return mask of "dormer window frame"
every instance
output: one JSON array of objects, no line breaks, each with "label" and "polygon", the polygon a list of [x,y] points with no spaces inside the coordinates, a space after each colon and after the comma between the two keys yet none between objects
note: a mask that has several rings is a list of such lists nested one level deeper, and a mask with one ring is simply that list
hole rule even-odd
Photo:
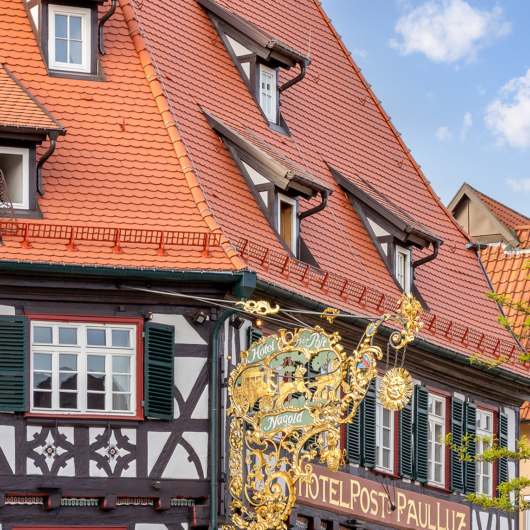
[{"label": "dormer window frame", "polygon": [[[3,145],[0,140],[0,160],[10,157],[22,157],[21,164],[21,172],[18,185],[20,192],[15,193],[9,172],[0,163],[0,167],[3,171],[10,197],[12,202],[12,206],[14,210],[29,210],[30,202],[30,147],[18,147]],[[21,195],[22,201],[14,201]]]},{"label": "dormer window frame", "polygon": [[[298,258],[299,254],[299,247],[298,243],[300,235],[299,230],[298,211],[299,213],[298,198],[293,198],[286,195],[275,190],[276,228],[286,246],[293,252],[294,256]],[[289,226],[290,237],[287,237],[287,234],[284,235],[283,224],[282,203],[289,205],[291,207],[290,216],[290,228]]]},{"label": "dormer window frame", "polygon": [[[235,13],[223,7],[213,0],[196,0],[207,12],[210,19],[241,77],[259,109],[264,119],[272,130],[291,137],[291,132],[280,111],[281,102],[280,97],[282,91],[292,86],[304,78],[307,66],[312,62],[308,57],[279,41],[253,24],[247,21]],[[274,97],[275,101],[270,112],[263,110],[261,91],[261,65],[276,71],[276,77]],[[282,87],[279,86],[279,68],[289,69],[300,66],[300,74],[296,75]]]},{"label": "dormer window frame", "polygon": [[[48,36],[49,68],[53,70],[82,73],[90,73],[91,69],[91,57],[92,53],[91,38],[91,9],[54,4],[49,3],[48,6]],[[81,42],[81,63],[74,63],[59,61],[56,54],[57,44],[58,40],[66,43],[68,56],[73,43]],[[58,15],[67,17],[67,21],[66,34],[58,36],[58,29],[56,24]],[[81,18],[80,28],[81,32],[80,38],[75,38],[77,35],[72,35],[71,19]]]},{"label": "dormer window frame", "polygon": [[[99,57],[98,44],[98,6],[103,4],[105,0],[37,0],[22,0],[48,73],[50,77],[102,82],[106,80]],[[62,11],[66,14],[83,17],[82,65],[77,65],[55,61],[55,40],[54,36],[55,22],[54,12]]]},{"label": "dormer window frame", "polygon": [[[259,65],[259,81],[258,79],[259,99],[261,108],[267,119],[272,123],[277,124],[279,94],[278,93],[278,70],[261,63]],[[270,79],[269,89],[267,80]],[[270,97],[269,101],[266,100]]]},{"label": "dormer window frame", "polygon": [[412,274],[411,257],[411,250],[396,244],[394,247],[395,251],[394,262],[394,269],[397,280],[401,287],[403,292],[409,295],[411,288],[411,278]]}]

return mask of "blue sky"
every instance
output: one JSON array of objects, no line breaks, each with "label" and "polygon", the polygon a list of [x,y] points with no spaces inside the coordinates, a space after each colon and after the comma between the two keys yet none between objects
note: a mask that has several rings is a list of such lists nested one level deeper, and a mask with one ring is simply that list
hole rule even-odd
[{"label": "blue sky", "polygon": [[321,0],[328,15],[365,76],[415,158],[445,204],[449,202],[464,181],[511,207],[530,217],[530,32],[527,27],[530,20],[530,1],[523,0]]}]

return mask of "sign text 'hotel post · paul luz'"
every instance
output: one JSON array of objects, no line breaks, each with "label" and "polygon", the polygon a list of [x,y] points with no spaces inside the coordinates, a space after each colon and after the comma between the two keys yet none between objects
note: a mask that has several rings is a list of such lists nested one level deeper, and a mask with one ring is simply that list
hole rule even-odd
[{"label": "sign text 'hotel post \u00b7 paul luz'", "polygon": [[[414,333],[423,327],[419,320],[421,306],[412,295],[403,294],[396,314],[385,314],[368,325],[356,350],[351,355],[345,352],[337,332],[328,334],[321,327],[296,329],[292,331],[280,330],[279,334],[261,338],[240,354],[240,361],[229,376],[228,385],[230,429],[229,436],[229,486],[232,525],[225,525],[222,530],[243,529],[254,530],[287,529],[286,522],[298,494],[311,502],[315,475],[311,461],[320,453],[320,462],[327,465],[327,479],[345,474],[336,472],[345,466],[345,451],[338,449],[341,425],[351,422],[367,391],[370,381],[377,376],[376,364],[382,357],[382,350],[372,343],[380,325],[389,322],[398,329],[390,334],[388,343],[397,353],[414,339]],[[379,388],[382,405],[391,410],[398,410],[409,402],[412,392],[412,378],[405,369],[396,366],[385,375]],[[280,307],[272,308],[265,302],[239,302],[244,311],[265,315],[278,312]],[[366,495],[359,479],[355,479],[359,485],[359,497],[350,491],[349,509],[355,510],[354,498],[358,500],[362,512]],[[424,527],[405,525],[400,527],[432,530],[463,530],[463,527]],[[324,315],[332,325],[338,311],[329,308]],[[376,486],[371,485],[370,502],[373,496]],[[332,495],[329,504],[335,507]],[[328,491],[336,495],[334,487]]]}]

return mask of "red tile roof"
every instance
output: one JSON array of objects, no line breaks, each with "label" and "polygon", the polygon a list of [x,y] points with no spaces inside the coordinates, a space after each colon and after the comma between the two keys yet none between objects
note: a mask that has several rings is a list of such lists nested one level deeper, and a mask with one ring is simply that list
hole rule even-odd
[{"label": "red tile roof", "polygon": [[[506,295],[514,301],[530,306],[530,269],[521,270],[523,266],[530,263],[530,251],[505,252],[501,245],[487,247],[481,251],[481,258],[487,271],[496,293],[500,295]],[[507,316],[512,323],[514,331],[518,334],[528,334],[530,330],[525,330],[520,326],[527,317],[511,309],[505,309]],[[530,241],[529,235],[530,231],[530,225],[524,229],[516,230],[518,237],[522,237],[524,242],[524,248],[528,249]],[[521,340],[522,346],[530,348],[530,338]]]},{"label": "red tile roof", "polygon": [[473,188],[475,192],[491,211],[505,226],[509,230],[513,229],[517,226],[530,224],[530,218],[525,216],[494,199]]},{"label": "red tile roof", "polygon": [[[192,190],[180,165],[162,116],[154,98],[120,8],[106,24],[106,55],[101,59],[107,82],[88,81],[49,77],[21,2],[16,0],[0,0],[0,40],[1,60],[20,81],[68,130],[68,134],[59,140],[56,151],[44,166],[43,181],[45,196],[38,199],[45,223],[114,229],[135,229],[198,232],[208,233],[212,230],[203,217],[213,215],[200,199],[200,189],[196,183]],[[173,269],[233,270],[236,266],[220,246],[211,247],[212,258],[204,258],[200,244],[193,247],[166,247],[166,254],[158,254],[156,245],[146,245],[134,239],[122,244],[123,253],[112,252],[113,243],[108,241],[78,242],[76,251],[67,250],[65,240],[41,239],[31,241],[33,249],[21,248],[21,238],[4,238],[5,247],[0,247],[0,259],[37,262]],[[36,150],[38,159],[48,146],[46,142]],[[205,211],[201,216],[198,205]]]},{"label": "red tile roof", "polygon": [[64,130],[61,124],[43,107],[3,65],[0,65],[0,127],[12,127],[26,129],[53,130]]},{"label": "red tile roof", "polygon": [[[226,245],[212,248],[212,258],[204,258],[201,248],[168,248],[165,256],[135,240],[123,244],[123,254],[112,252],[113,242],[80,240],[75,251],[67,250],[65,240],[34,239],[31,249],[21,247],[20,238],[4,238],[7,247],[0,247],[1,259],[63,263],[89,263],[119,267],[180,268],[229,270],[246,266],[232,250],[232,242],[262,279],[308,297],[359,314],[373,315],[393,307],[400,293],[344,192],[335,184],[326,162],[345,175],[358,174],[445,242],[437,259],[417,269],[416,284],[432,311],[425,315],[424,339],[465,354],[483,350],[488,357],[513,354],[513,340],[495,323],[496,307],[482,295],[489,290],[473,251],[464,248],[468,239],[437,198],[316,0],[297,2],[290,0],[231,0],[222,4],[294,49],[306,50],[311,29],[311,64],[305,79],[282,94],[282,112],[293,134],[291,138],[269,129],[204,11],[194,0],[150,0],[138,12],[143,28],[139,28],[129,0],[120,0],[120,7],[106,25],[105,46],[108,54],[101,58],[107,82],[82,81],[48,77],[22,5],[17,0],[0,0],[0,44],[5,64],[68,130],[44,170],[45,196],[38,199],[46,223],[107,227],[216,233]],[[254,135],[284,158],[333,190],[327,209],[302,221],[302,236],[322,269],[312,269],[289,258],[259,209],[229,153],[206,121],[202,109],[216,116],[232,129]],[[174,112],[174,119],[151,59],[156,59]],[[281,84],[298,74],[280,70]],[[302,211],[317,205],[319,199],[301,202]],[[430,251],[413,251],[416,261]],[[509,369],[527,374],[527,367],[516,366]],[[180,130],[192,157],[186,151]],[[141,30],[152,51],[151,57]]]},{"label": "red tile roof", "polygon": [[523,406],[520,409],[520,420],[523,421],[529,421],[530,419],[530,404],[529,402],[525,402]]}]

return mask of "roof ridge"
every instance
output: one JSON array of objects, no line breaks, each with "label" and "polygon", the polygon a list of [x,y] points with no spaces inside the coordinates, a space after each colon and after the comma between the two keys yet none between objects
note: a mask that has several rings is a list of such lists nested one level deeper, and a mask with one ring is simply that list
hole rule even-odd
[{"label": "roof ridge", "polygon": [[[472,190],[494,202],[516,214],[521,216],[529,220],[530,222],[530,217],[526,216],[526,215],[519,212],[499,201],[491,197],[470,185],[468,183],[468,185]],[[495,215],[494,213],[495,217],[498,217]],[[510,227],[506,227],[509,228],[510,230]]]},{"label": "roof ridge", "polygon": [[358,67],[343,42],[341,37],[335,29],[323,8],[321,0],[313,0],[336,40],[344,52],[357,75],[384,119],[391,129],[419,177],[423,177],[421,180],[429,192],[455,226],[467,240],[472,241],[473,239],[454,218],[434,191],[426,177],[421,170],[421,166],[417,163],[411,154],[411,150],[407,148],[399,133],[392,122],[390,117],[383,108],[380,101],[372,90],[370,85],[361,73],[361,69]]},{"label": "roof ridge", "polygon": [[178,129],[166,98],[165,92],[153,63],[154,61],[149,50],[134,9],[130,0],[118,0],[131,37],[149,86],[173,146],[180,166],[197,207],[202,218],[210,231],[219,234],[222,248],[236,270],[246,269],[247,266],[229,240],[216,220],[203,191],[190,159],[182,137]]}]

